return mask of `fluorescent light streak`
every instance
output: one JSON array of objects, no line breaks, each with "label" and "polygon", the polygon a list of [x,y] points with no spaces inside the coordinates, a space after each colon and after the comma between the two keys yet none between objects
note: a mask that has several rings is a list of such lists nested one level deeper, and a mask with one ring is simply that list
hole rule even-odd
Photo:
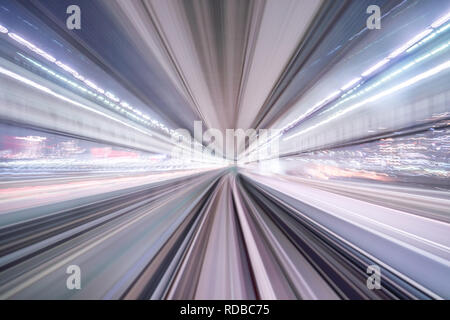
[{"label": "fluorescent light streak", "polygon": [[[72,68],[63,63],[25,39],[13,33],[8,33],[8,29],[0,25],[0,33],[7,33],[10,38],[23,45],[37,54],[43,57],[74,76],[74,77],[82,82],[115,102],[119,103],[120,99],[113,94],[98,87],[91,81],[87,79]],[[148,135],[153,136],[149,132],[141,130],[113,117],[86,106],[68,98],[54,92],[48,88],[40,85],[34,82],[14,73],[0,67],[0,73],[2,73],[42,91],[83,108],[102,115]],[[140,122],[154,127],[155,125],[164,131],[175,136],[179,136],[172,130],[170,130],[164,125],[155,120],[150,122],[145,120],[151,120],[151,118],[133,107],[127,105],[127,108],[140,116],[139,117],[126,111],[113,103],[99,96],[97,98],[107,105],[121,112],[126,114]],[[47,72],[61,80],[68,83],[78,89],[84,92],[97,96],[85,88],[77,85],[76,83],[69,81],[63,77],[55,73],[36,62],[23,56],[23,57]]]},{"label": "fluorescent light streak", "polygon": [[32,50],[37,47],[35,47],[35,46],[26,40],[14,33],[9,33],[8,35],[9,37]]},{"label": "fluorescent light streak", "polygon": [[450,23],[447,24],[439,29],[437,31],[438,35],[439,34],[445,31],[450,28]]},{"label": "fluorescent light streak", "polygon": [[[450,46],[450,41],[442,45],[420,57],[415,59],[414,61],[399,69],[393,72],[371,86],[363,91],[365,93],[377,87],[381,84],[415,65],[416,64],[436,54]],[[299,117],[281,129],[285,131],[289,130],[298,123],[301,119],[306,117],[307,113],[321,106],[321,104],[326,100],[322,100],[322,101],[318,103],[311,108],[304,114]],[[325,111],[327,112],[331,111],[344,103],[360,96],[362,92],[352,95],[341,101],[331,108]],[[362,84],[359,84],[358,86],[348,91],[347,94],[351,93],[354,90]],[[415,45],[421,44],[424,40]],[[448,26],[443,27],[447,28]]]},{"label": "fluorescent light streak", "polygon": [[[46,52],[20,36],[14,33],[9,33],[8,34],[8,29],[0,25],[0,32],[7,33],[9,37],[49,61],[56,64],[56,65],[72,75],[73,76],[98,92],[98,93],[103,94],[113,101],[119,104],[120,99],[113,94],[100,88],[91,81],[87,79],[72,68],[63,63],[52,56]],[[87,92],[95,96],[95,94],[80,86],[58,75],[39,64],[34,62],[35,61],[29,60],[31,61],[43,69],[59,79],[70,84],[80,90],[86,93]],[[132,117],[141,122],[146,123],[144,119],[142,119],[145,115],[140,111],[129,106],[128,108],[141,117],[138,117],[132,114]],[[114,106],[114,104],[109,102],[104,99],[99,99],[104,101],[108,106]],[[165,132],[169,132],[167,128],[163,125],[159,127]],[[123,109],[115,107],[120,112],[124,113]],[[148,120],[151,118],[147,116]],[[127,114],[131,116],[128,112]]]},{"label": "fluorescent light streak", "polygon": [[369,76],[371,74],[383,66],[391,60],[387,58],[385,58],[362,73],[362,76],[365,77]]},{"label": "fluorescent light streak", "polygon": [[331,100],[337,97],[341,92],[341,90],[337,90],[335,91],[328,96],[328,97],[323,100],[323,102],[326,102]]},{"label": "fluorescent light streak", "polygon": [[422,40],[415,44],[413,46],[406,50],[407,53],[409,53],[413,51],[423,44],[429,41],[435,37],[436,37],[439,32],[439,31],[435,32],[434,32]]},{"label": "fluorescent light streak", "polygon": [[72,75],[77,79],[84,82],[85,78],[77,73],[77,74]]},{"label": "fluorescent light streak", "polygon": [[118,102],[121,100],[119,99],[113,94],[109,92],[105,92],[107,93],[105,95],[112,100],[116,102]]},{"label": "fluorescent light streak", "polygon": [[[46,68],[40,64],[26,57],[19,53],[18,54],[27,60],[44,70],[61,80],[68,83],[73,86],[84,92],[90,93],[91,95],[95,95],[99,100],[104,101],[105,104],[110,107],[116,107],[114,108],[124,114],[125,110],[119,108],[112,103],[105,99],[104,97],[98,96],[86,89],[77,85],[76,83],[69,81],[63,77]],[[98,88],[96,84],[89,80],[85,79],[83,82],[92,88],[98,91],[103,91],[103,89]],[[148,124],[146,125],[151,125],[151,124],[137,117],[133,114],[126,113],[130,116],[139,121]],[[150,121],[150,117],[141,113],[144,118]],[[132,108],[126,103],[123,104],[129,109],[132,110]],[[70,68],[66,66],[65,69]],[[136,109],[135,112],[139,112]],[[167,132],[166,128],[164,131]],[[80,78],[81,76],[77,77]]]},{"label": "fluorescent light streak", "polygon": [[97,92],[101,93],[99,94],[104,94],[105,92],[106,91],[101,88],[97,88],[97,90],[96,88]]},{"label": "fluorescent light streak", "polygon": [[355,78],[350,81],[341,88],[342,91],[347,91],[345,90],[349,89],[355,85],[363,78],[359,77],[356,77],[358,78]]},{"label": "fluorescent light streak", "polygon": [[431,34],[421,41],[420,40],[420,44],[426,43],[427,42],[436,36],[437,34],[438,33],[434,32]]},{"label": "fluorescent light streak", "polygon": [[8,34],[6,33],[8,33],[8,29],[1,25],[0,26],[0,33]]},{"label": "fluorescent light streak", "polygon": [[97,91],[99,89],[97,85],[91,81],[87,79],[86,80],[85,78],[84,83],[93,89]]},{"label": "fluorescent light streak", "polygon": [[434,30],[430,29],[426,29],[426,30],[417,35],[411,39],[403,45],[391,53],[388,57],[388,59],[391,59],[396,57],[405,51],[419,41],[425,37]]},{"label": "fluorescent light streak", "polygon": [[340,117],[347,113],[356,109],[368,103],[374,102],[407,87],[417,83],[450,68],[450,60],[447,61],[433,68],[395,86],[379,93],[336,113],[332,116],[316,124],[309,127],[290,136],[283,139],[283,141],[287,141],[299,135],[310,131],[322,125],[330,122],[335,119]]},{"label": "fluorescent light streak", "polygon": [[41,91],[51,95],[59,99],[70,103],[81,108],[100,115],[119,123],[126,126],[145,134],[149,136],[153,136],[150,132],[142,130],[118,119],[111,116],[102,112],[82,104],[57,93],[46,87],[36,83],[28,79],[10,71],[0,67],[0,73],[30,86]]},{"label": "fluorescent light streak", "polygon": [[43,57],[47,60],[53,63],[57,62],[56,61],[56,58],[55,58],[49,54],[43,51],[38,48],[37,48],[35,52]]},{"label": "fluorescent light streak", "polygon": [[75,70],[70,67],[59,61],[56,61],[56,65],[57,65],[64,70],[72,74],[73,75],[78,75],[78,74]]},{"label": "fluorescent light streak", "polygon": [[450,41],[446,43],[432,51],[430,54],[433,55],[445,49],[450,45]]},{"label": "fluorescent light streak", "polygon": [[128,108],[129,106],[129,104],[127,102],[123,101],[119,104],[122,106]]},{"label": "fluorescent light streak", "polygon": [[54,57],[47,53],[43,50],[35,46],[35,45],[16,34],[14,33],[9,33],[8,36],[17,42],[18,42],[34,52],[39,55],[40,55],[51,62],[55,62],[56,60]]},{"label": "fluorescent light streak", "polygon": [[326,98],[317,103],[312,107],[305,112],[296,119],[287,125],[284,129],[289,128],[289,127],[294,125],[298,122],[306,117],[312,113],[317,110],[325,104],[329,102],[333,99],[337,97],[338,95],[342,93],[341,90],[336,90],[338,91],[335,91]]},{"label": "fluorescent light streak", "polygon": [[[439,34],[450,28],[450,22],[448,24],[442,27],[435,32],[429,28],[425,30],[394,51],[386,58],[362,73],[362,76],[365,77],[369,75],[386,64],[406,50],[407,53],[409,53],[430,40]],[[355,98],[375,87],[412,66],[417,63],[428,58],[438,52],[441,51],[449,46],[450,42],[443,45],[433,51],[422,56],[411,63],[379,81],[374,85],[364,90],[345,99],[327,111],[334,109],[341,104],[347,101]],[[280,130],[287,131],[296,126],[297,123],[314,111],[322,107],[329,97],[316,104],[293,121],[286,125]],[[363,78],[359,77],[349,82],[340,89],[344,93],[343,98],[358,88],[362,84],[360,84],[353,88],[352,87],[358,83]],[[431,27],[435,29],[442,25],[450,19],[450,12],[433,23]],[[290,139],[288,136],[285,140]]]},{"label": "fluorescent light streak", "polygon": [[436,28],[440,26],[446,22],[450,19],[450,12],[440,18],[434,22],[432,23],[431,27]]}]

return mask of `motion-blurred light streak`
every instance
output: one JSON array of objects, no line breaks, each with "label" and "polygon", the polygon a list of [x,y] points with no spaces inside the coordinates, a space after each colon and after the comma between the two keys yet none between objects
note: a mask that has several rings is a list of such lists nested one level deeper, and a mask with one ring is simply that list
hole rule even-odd
[{"label": "motion-blurred light streak", "polygon": [[[450,299],[450,115],[449,4],[439,0],[395,1],[354,0],[345,2],[297,0],[228,0],[208,1],[108,0],[74,1],[84,17],[81,29],[67,31],[63,1],[2,1],[0,33],[0,299],[215,299],[308,299]],[[368,30],[366,8],[377,4],[384,16],[380,30]]]},{"label": "motion-blurred light streak", "polygon": [[435,75],[450,68],[450,59],[448,61],[437,66],[412,78],[397,85],[389,89],[383,91],[377,94],[351,106],[339,111],[332,116],[325,120],[287,137],[283,140],[288,140],[305,133],[318,127],[322,125],[330,122],[368,103],[377,101],[382,98],[405,88]]}]

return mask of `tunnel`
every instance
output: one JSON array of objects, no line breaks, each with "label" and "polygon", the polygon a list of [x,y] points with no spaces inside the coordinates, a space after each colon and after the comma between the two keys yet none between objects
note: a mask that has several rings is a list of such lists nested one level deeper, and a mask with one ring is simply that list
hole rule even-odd
[{"label": "tunnel", "polygon": [[[0,300],[445,300],[450,298],[450,8],[449,0],[0,0]],[[180,313],[206,316],[209,311],[206,306],[190,305]],[[264,307],[245,308],[246,313],[270,311]]]}]

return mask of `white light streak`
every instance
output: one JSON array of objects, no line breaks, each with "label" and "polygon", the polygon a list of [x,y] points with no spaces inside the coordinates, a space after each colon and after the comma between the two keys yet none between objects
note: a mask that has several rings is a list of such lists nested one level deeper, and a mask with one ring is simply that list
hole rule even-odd
[{"label": "white light streak", "polygon": [[432,23],[431,27],[436,28],[442,25],[450,19],[450,12],[440,18],[434,22]]},{"label": "white light streak", "polygon": [[53,96],[59,99],[70,103],[81,108],[100,115],[110,119],[121,124],[143,133],[149,136],[153,136],[150,132],[142,130],[118,119],[92,108],[75,101],[55,92],[48,88],[34,82],[15,73],[0,67],[0,73],[10,77],[27,85],[44,92]]},{"label": "white light streak", "polygon": [[[43,57],[47,60],[55,64],[73,76],[98,92],[105,95],[114,102],[119,103],[120,99],[110,92],[104,90],[100,88],[91,81],[87,79],[72,68],[63,63],[52,56],[46,52],[20,36],[14,33],[8,33],[8,30],[4,27],[0,25],[0,32],[9,34],[7,35],[17,42]],[[144,114],[138,110],[128,106],[127,108],[138,114],[141,117],[132,116],[136,119],[141,122],[145,122],[144,118]],[[69,82],[70,84],[79,89],[85,92],[88,91],[84,88],[79,86],[72,82]],[[164,126],[162,126],[158,123],[163,131],[168,132],[168,129]],[[101,100],[104,100],[106,105],[113,105],[106,100],[98,98]],[[68,82],[65,78],[58,76],[56,76],[60,79],[66,82]],[[123,113],[124,111],[123,109],[116,107],[117,110]],[[46,70],[47,69],[42,66],[38,64],[37,65]],[[147,116],[148,120],[151,118]],[[46,71],[50,72],[49,70]]]},{"label": "white light streak", "polygon": [[331,100],[335,98],[340,94],[341,94],[341,90],[337,90],[335,91],[328,96],[328,97],[323,100],[323,102],[326,102]]},{"label": "white light streak", "polygon": [[105,95],[112,100],[116,102],[118,102],[121,100],[115,96],[115,95],[110,92],[106,92],[106,94]]},{"label": "white light streak", "polygon": [[75,70],[70,67],[59,61],[56,61],[55,64],[64,70],[72,74],[73,75],[78,75],[78,74]]},{"label": "white light streak", "polygon": [[359,77],[356,77],[358,78],[355,78],[350,81],[341,88],[341,91],[346,91],[346,90],[351,88],[355,85],[363,78]]},{"label": "white light streak", "polygon": [[[99,93],[105,95],[114,102],[119,103],[121,100],[113,94],[99,87],[91,81],[87,79],[72,68],[59,61],[51,55],[15,33],[8,33],[8,29],[0,24],[0,33],[8,34],[9,37],[49,61],[56,64],[58,66]],[[138,121],[150,125],[146,120],[152,119],[138,110],[133,108],[125,103],[124,107],[132,111],[141,117],[137,117],[135,114],[126,113]],[[84,92],[87,92],[95,96],[95,94],[80,86],[58,75],[39,64],[34,63],[59,79],[70,84],[76,88]],[[109,106],[114,106],[114,104],[99,96],[97,98]],[[165,132],[170,133],[169,129],[158,122],[155,123]],[[124,114],[125,110],[115,105],[115,109]],[[41,87],[44,91],[49,88]],[[28,81],[25,77],[23,80]]]},{"label": "white light streak", "polygon": [[1,25],[0,26],[0,33],[8,34],[6,33],[8,33],[8,29]]},{"label": "white light streak", "polygon": [[366,99],[347,108],[336,113],[332,116],[316,124],[309,127],[290,136],[283,139],[283,141],[287,141],[301,134],[303,134],[316,128],[322,125],[330,122],[342,116],[347,113],[356,109],[368,103],[373,102],[414,84],[421,81],[426,79],[439,73],[450,68],[450,59],[448,61],[416,76],[393,87],[389,89],[383,91],[373,96]]},{"label": "white light streak", "polygon": [[396,57],[405,51],[416,43],[421,40],[433,31],[432,29],[426,29],[426,30],[417,35],[411,39],[403,45],[391,53],[388,57],[388,59],[391,59]]},{"label": "white light streak", "polygon": [[370,75],[374,72],[379,69],[390,61],[388,58],[385,58],[365,71],[361,74],[364,77],[366,77]]}]

